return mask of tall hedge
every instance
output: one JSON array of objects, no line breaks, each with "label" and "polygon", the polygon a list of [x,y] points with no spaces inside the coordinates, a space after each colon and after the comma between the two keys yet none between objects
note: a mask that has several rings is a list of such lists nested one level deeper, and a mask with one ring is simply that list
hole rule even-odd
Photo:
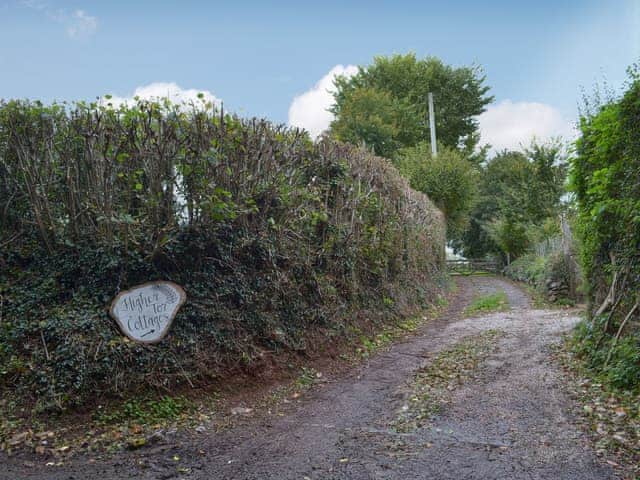
[{"label": "tall hedge", "polygon": [[[80,404],[97,395],[118,395],[150,387],[170,389],[180,385],[198,385],[237,370],[257,371],[278,353],[309,354],[353,330],[357,323],[394,321],[418,303],[431,301],[439,282],[444,254],[444,218],[425,195],[413,191],[389,162],[359,149],[327,140],[312,143],[306,134],[261,120],[242,120],[203,104],[187,109],[166,103],[144,103],[116,108],[92,104],[52,105],[13,100],[0,105],[0,386],[34,399],[42,410]],[[183,284],[188,298],[164,341],[152,346],[130,343],[107,315],[106,305],[120,290],[158,278]]]},{"label": "tall hedge", "polygon": [[579,231],[582,243],[582,256],[591,303],[592,320],[582,332],[583,345],[594,367],[603,371],[617,384],[624,387],[640,386],[640,245],[640,76],[632,71],[627,91],[617,100],[609,102],[581,119],[580,127],[582,135],[576,145],[576,155],[572,163],[572,182],[579,209]]}]

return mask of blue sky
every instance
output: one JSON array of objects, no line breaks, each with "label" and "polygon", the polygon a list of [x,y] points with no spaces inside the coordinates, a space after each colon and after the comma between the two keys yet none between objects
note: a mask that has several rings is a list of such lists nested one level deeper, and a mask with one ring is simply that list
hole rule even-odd
[{"label": "blue sky", "polygon": [[265,116],[281,123],[290,120],[292,99],[312,89],[335,65],[367,65],[374,55],[414,51],[420,56],[435,55],[454,65],[482,64],[502,116],[494,119],[494,127],[529,116],[531,105],[538,105],[538,122],[575,119],[581,86],[591,91],[594,82],[603,78],[616,87],[625,80],[625,67],[640,59],[640,0],[508,1],[327,1],[323,2],[285,1],[245,1],[225,2],[0,0],[0,97],[51,100],[89,99],[109,93],[124,97],[131,96],[136,88],[159,82],[175,82],[180,88],[206,91],[243,115]]}]

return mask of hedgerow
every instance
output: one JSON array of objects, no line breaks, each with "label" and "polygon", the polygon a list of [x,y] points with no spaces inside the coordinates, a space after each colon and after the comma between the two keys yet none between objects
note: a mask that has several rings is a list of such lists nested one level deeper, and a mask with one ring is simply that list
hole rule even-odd
[{"label": "hedgerow", "polygon": [[579,209],[578,227],[582,245],[582,260],[589,291],[591,321],[578,332],[579,351],[588,358],[592,367],[606,375],[618,386],[626,388],[640,387],[640,294],[640,151],[640,77],[637,70],[630,70],[630,81],[627,89],[620,99],[611,101],[584,115],[580,123],[582,136],[576,143],[576,155],[571,164],[572,183]]},{"label": "hedgerow", "polygon": [[[257,373],[280,353],[308,355],[347,335],[358,322],[394,322],[416,305],[431,302],[440,280],[444,253],[444,218],[425,195],[413,191],[388,161],[359,149],[324,139],[313,143],[305,133],[261,120],[243,120],[203,103],[187,108],[166,103],[144,102],[117,108],[97,104],[48,105],[25,101],[0,102],[0,386],[36,402],[40,410],[85,404],[95,397],[123,395],[151,387],[168,392],[182,385],[202,385],[238,371]],[[152,346],[133,343],[121,334],[105,309],[119,290],[159,278],[183,285],[188,299],[163,342]]]}]

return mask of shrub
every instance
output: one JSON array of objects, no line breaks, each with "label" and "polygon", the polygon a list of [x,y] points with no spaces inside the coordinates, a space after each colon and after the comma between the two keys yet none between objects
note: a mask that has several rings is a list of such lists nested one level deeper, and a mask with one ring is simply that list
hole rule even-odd
[{"label": "shrub", "polygon": [[455,149],[443,148],[436,157],[432,157],[429,144],[423,142],[414,147],[403,149],[399,151],[394,160],[400,171],[409,180],[413,188],[426,194],[444,213],[447,225],[448,236],[454,238],[460,235],[468,223],[468,217],[475,199],[479,177],[479,173],[473,164]]},{"label": "shrub", "polygon": [[519,258],[506,267],[504,271],[506,275],[515,280],[527,283],[531,285],[550,302],[571,302],[577,300],[577,295],[573,288],[577,280],[565,254],[561,251],[554,251],[545,255],[539,255],[535,253],[528,253]]}]

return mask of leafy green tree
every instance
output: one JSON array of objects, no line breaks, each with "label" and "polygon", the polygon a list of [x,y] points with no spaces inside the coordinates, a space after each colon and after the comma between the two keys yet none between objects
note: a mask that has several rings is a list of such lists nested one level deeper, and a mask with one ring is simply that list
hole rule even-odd
[{"label": "leafy green tree", "polygon": [[467,225],[469,215],[477,192],[478,172],[474,165],[470,162],[457,150],[450,148],[443,148],[435,158],[431,155],[430,146],[425,141],[416,146],[400,150],[393,161],[404,176],[409,178],[412,188],[426,193],[433,202],[441,209],[445,216],[447,224],[448,237],[454,237],[459,236]]},{"label": "leafy green tree", "polygon": [[545,145],[534,143],[523,152],[503,151],[482,167],[478,199],[472,211],[468,228],[455,244],[456,248],[469,257],[480,257],[490,254],[499,254],[509,261],[525,252],[534,239],[536,227],[543,225],[547,219],[559,213],[566,175],[566,162],[560,146],[556,141]]},{"label": "leafy green tree", "polygon": [[406,126],[402,122],[404,116],[402,107],[389,93],[372,88],[363,88],[355,91],[343,105],[339,124],[335,125],[336,131],[340,132],[339,136],[340,140],[354,144],[364,143],[365,145],[374,146],[377,154],[382,156],[389,157],[395,152],[400,145],[397,139]]},{"label": "leafy green tree", "polygon": [[513,258],[517,258],[526,252],[530,244],[530,239],[527,234],[527,225],[507,216],[504,218],[497,218],[487,225],[487,231],[491,239],[499,249],[499,250],[506,258],[507,265]]},{"label": "leafy green tree", "polygon": [[[435,103],[436,128],[439,143],[452,148],[462,148],[472,154],[479,140],[477,117],[494,98],[488,94],[489,87],[484,84],[485,78],[479,66],[456,68],[445,64],[437,58],[429,57],[419,60],[411,53],[404,55],[395,55],[388,57],[375,57],[372,65],[360,68],[358,73],[350,78],[342,77],[336,80],[335,102],[331,110],[336,116],[330,127],[334,136],[341,140],[359,143],[364,140],[378,155],[388,155],[390,150],[414,146],[429,137],[427,114],[427,97],[429,92],[434,93]],[[386,134],[379,138],[369,132],[384,130]],[[374,107],[369,102],[379,100],[379,105]]]}]

